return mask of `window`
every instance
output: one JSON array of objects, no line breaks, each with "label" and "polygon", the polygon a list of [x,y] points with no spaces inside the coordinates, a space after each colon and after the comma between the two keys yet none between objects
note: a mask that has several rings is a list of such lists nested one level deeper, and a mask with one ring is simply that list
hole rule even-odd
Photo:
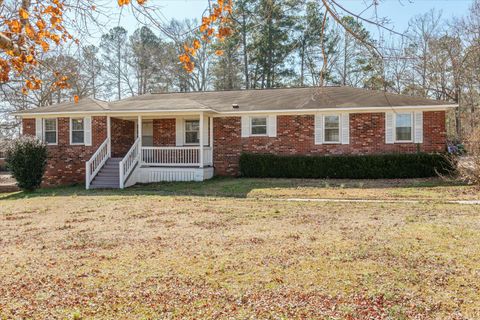
[{"label": "window", "polygon": [[267,118],[265,117],[252,117],[251,120],[251,135],[266,135],[267,133]]},{"label": "window", "polygon": [[71,121],[71,144],[84,144],[84,119],[82,118],[72,118]]},{"label": "window", "polygon": [[400,114],[396,114],[395,121],[395,140],[398,141],[402,142],[403,141],[407,142],[412,141],[412,134],[413,120],[412,113],[398,113]]},{"label": "window", "polygon": [[185,144],[199,144],[199,120],[186,120],[185,123]]},{"label": "window", "polygon": [[56,118],[54,119],[44,119],[44,141],[48,144],[57,144],[57,120]]},{"label": "window", "polygon": [[327,143],[339,143],[340,141],[340,116],[336,115],[330,115],[324,117],[324,141]]}]

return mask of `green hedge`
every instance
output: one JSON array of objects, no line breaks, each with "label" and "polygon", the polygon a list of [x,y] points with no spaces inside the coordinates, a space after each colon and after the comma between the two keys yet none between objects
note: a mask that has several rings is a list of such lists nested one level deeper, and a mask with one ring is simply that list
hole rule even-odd
[{"label": "green hedge", "polygon": [[350,156],[279,156],[267,154],[242,154],[240,158],[240,175],[246,177],[279,178],[335,178],[358,179],[416,178],[437,176],[437,172],[445,175],[452,170],[450,162],[444,154],[435,154],[417,153],[415,154],[397,154]]}]

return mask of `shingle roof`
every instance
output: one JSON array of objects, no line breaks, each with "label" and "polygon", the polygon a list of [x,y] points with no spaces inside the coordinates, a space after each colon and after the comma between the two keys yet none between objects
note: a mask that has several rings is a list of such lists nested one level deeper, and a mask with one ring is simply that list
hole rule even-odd
[{"label": "shingle roof", "polygon": [[[80,100],[77,104],[70,102],[29,110],[25,113],[40,113],[47,112],[55,113],[89,111],[121,112],[130,111],[212,110],[218,112],[279,111],[287,110],[348,108],[357,109],[377,107],[386,108],[408,106],[414,107],[448,105],[455,105],[441,101],[394,94],[371,90],[348,87],[290,88],[255,90],[221,91],[178,93],[155,93],[137,96],[109,103],[88,98]],[[238,109],[232,108],[232,104],[238,104]]]},{"label": "shingle roof", "polygon": [[80,99],[78,103],[70,102],[64,102],[57,104],[50,105],[22,111],[15,114],[30,113],[63,113],[83,111],[84,112],[100,111],[104,111],[109,110],[108,102],[94,99],[92,98],[84,98]]}]

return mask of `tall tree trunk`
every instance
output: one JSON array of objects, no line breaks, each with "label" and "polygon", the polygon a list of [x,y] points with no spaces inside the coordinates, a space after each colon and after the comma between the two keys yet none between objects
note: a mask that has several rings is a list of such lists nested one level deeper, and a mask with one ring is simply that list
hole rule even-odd
[{"label": "tall tree trunk", "polygon": [[302,41],[300,54],[301,58],[300,78],[300,86],[304,87],[304,75],[305,57],[305,40],[303,37]]},{"label": "tall tree trunk", "polygon": [[118,48],[117,53],[117,86],[118,100],[121,100],[121,50],[122,49]]},{"label": "tall tree trunk", "polygon": [[244,11],[243,9],[242,20],[242,35],[243,55],[244,64],[245,84],[245,89],[249,89],[250,85],[249,80],[248,59],[247,45],[247,41],[246,36],[247,38],[246,21],[246,16]]}]

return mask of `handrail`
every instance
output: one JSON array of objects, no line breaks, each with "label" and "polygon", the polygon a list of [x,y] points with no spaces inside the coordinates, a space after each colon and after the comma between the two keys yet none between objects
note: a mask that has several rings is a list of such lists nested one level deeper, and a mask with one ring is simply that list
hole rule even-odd
[{"label": "handrail", "polygon": [[130,149],[124,157],[119,164],[119,185],[122,190],[125,185],[126,180],[129,176],[132,171],[140,160],[140,136],[135,141]]},{"label": "handrail", "polygon": [[106,138],[104,142],[103,142],[92,156],[86,163],[86,189],[89,189],[90,185],[92,181],[98,173],[110,156],[110,139]]},{"label": "handrail", "polygon": [[[148,147],[142,146],[141,153],[142,164],[153,166],[168,166],[177,167],[200,166],[201,158],[200,152],[201,146],[183,146],[179,147],[175,146],[165,147]],[[212,166],[212,148],[206,145],[203,149],[203,164],[207,166]]]}]

